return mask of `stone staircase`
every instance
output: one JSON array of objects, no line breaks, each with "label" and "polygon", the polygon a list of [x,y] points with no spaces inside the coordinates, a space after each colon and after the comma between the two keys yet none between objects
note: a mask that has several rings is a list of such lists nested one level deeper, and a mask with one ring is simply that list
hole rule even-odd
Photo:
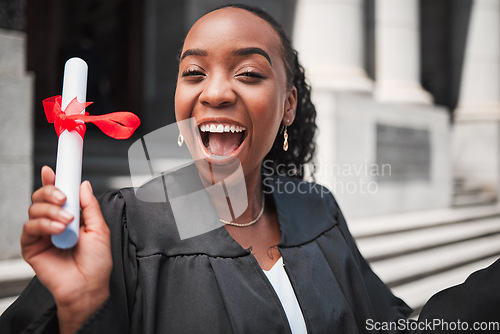
[{"label": "stone staircase", "polygon": [[374,270],[396,295],[404,300],[418,313],[427,300],[435,293],[446,288],[463,282],[472,272],[487,266],[500,257],[500,206],[495,205],[446,209],[353,220],[349,223],[351,231],[357,241],[359,249],[369,262]]},{"label": "stone staircase", "polygon": [[[392,290],[398,296],[404,300],[418,313],[427,300],[435,293],[446,288],[463,282],[472,272],[487,266],[500,257],[500,205],[464,207],[349,220],[349,226],[363,255],[367,258],[373,269]],[[20,259],[17,260],[0,261],[0,314],[14,300],[33,275],[31,268]]]},{"label": "stone staircase", "polygon": [[486,205],[496,203],[498,199],[498,196],[496,192],[482,188],[477,186],[473,186],[467,183],[465,179],[461,177],[454,177],[453,189],[452,206],[457,207],[462,207],[480,205]]}]

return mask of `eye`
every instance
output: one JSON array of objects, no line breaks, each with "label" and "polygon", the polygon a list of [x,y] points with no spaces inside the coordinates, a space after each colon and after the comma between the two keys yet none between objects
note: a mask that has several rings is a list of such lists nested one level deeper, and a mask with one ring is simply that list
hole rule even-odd
[{"label": "eye", "polygon": [[251,83],[257,83],[267,78],[264,74],[258,71],[252,69],[248,69],[246,70],[240,71],[240,72],[236,74],[236,77],[240,79],[241,81]]},{"label": "eye", "polygon": [[202,70],[195,68],[188,68],[181,73],[181,76],[186,79],[195,81],[200,80],[205,76],[205,74]]}]

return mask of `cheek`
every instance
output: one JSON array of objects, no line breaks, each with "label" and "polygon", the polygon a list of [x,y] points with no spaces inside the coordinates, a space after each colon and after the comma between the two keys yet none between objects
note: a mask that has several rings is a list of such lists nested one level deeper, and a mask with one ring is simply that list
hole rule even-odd
[{"label": "cheek", "polygon": [[255,114],[258,114],[260,120],[267,122],[277,119],[282,117],[283,107],[281,102],[281,94],[277,91],[275,87],[269,87],[269,88],[260,90],[258,93],[253,95],[252,98],[253,109]]},{"label": "cheek", "polygon": [[282,108],[281,104],[273,93],[269,91],[254,98],[254,109],[253,107],[254,114],[252,118],[253,120],[254,129],[257,129],[256,134],[257,138],[255,138],[266,146],[266,150],[271,148],[281,123],[282,115]]},{"label": "cheek", "polygon": [[192,103],[193,99],[188,97],[190,97],[189,92],[183,88],[178,86],[176,89],[174,100],[175,112],[175,116],[177,121],[183,120],[189,118],[191,114],[192,107]]}]

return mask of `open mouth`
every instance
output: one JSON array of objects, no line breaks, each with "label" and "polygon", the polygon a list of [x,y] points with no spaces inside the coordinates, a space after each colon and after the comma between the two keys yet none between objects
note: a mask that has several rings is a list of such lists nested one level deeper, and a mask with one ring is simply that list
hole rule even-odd
[{"label": "open mouth", "polygon": [[225,157],[230,156],[240,148],[247,135],[247,130],[245,127],[234,124],[226,123],[207,122],[199,125],[200,133],[202,142],[209,154],[216,156]]}]

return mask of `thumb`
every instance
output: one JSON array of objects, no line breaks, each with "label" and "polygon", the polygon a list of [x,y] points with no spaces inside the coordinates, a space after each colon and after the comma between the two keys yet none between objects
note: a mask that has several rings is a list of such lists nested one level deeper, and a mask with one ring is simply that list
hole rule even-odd
[{"label": "thumb", "polygon": [[41,176],[42,184],[43,186],[50,185],[54,185],[55,183],[55,174],[53,170],[48,166],[46,166],[46,165],[42,167],[41,172]]},{"label": "thumb", "polygon": [[82,211],[82,215],[86,230],[90,229],[95,231],[100,230],[106,226],[99,204],[93,193],[92,188],[90,182],[86,180],[81,184],[80,189],[80,204]]}]

